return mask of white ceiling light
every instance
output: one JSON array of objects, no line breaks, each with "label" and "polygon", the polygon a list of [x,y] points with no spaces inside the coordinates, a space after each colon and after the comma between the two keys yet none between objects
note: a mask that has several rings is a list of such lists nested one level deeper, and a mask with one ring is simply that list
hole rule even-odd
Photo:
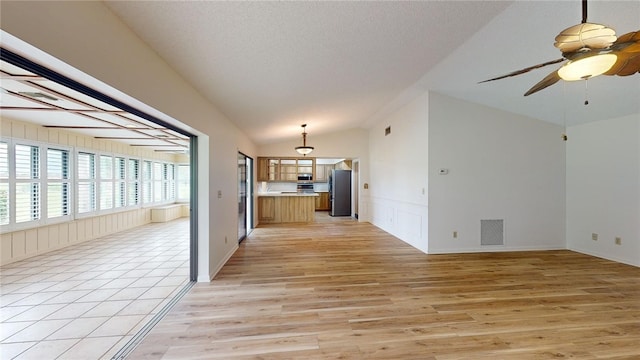
[{"label": "white ceiling light", "polygon": [[307,124],[303,124],[302,126],[303,130],[302,137],[303,135],[303,145],[301,146],[296,147],[295,150],[300,154],[304,156],[305,156],[310,153],[314,150],[314,147],[308,146],[306,144],[306,128]]},{"label": "white ceiling light", "polygon": [[617,56],[613,54],[598,54],[600,55],[591,56],[574,61],[570,61],[561,67],[558,71],[558,76],[564,80],[568,81],[585,80],[595,76],[601,75],[611,69],[611,67],[617,62]]}]

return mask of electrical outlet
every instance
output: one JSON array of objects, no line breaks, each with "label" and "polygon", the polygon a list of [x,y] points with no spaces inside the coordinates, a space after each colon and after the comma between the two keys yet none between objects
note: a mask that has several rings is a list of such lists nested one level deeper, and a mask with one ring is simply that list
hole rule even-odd
[{"label": "electrical outlet", "polygon": [[225,244],[227,244],[228,240],[226,235],[224,239],[225,239]]},{"label": "electrical outlet", "polygon": [[615,237],[615,244],[617,245],[621,245],[621,237]]},{"label": "electrical outlet", "polygon": [[593,241],[597,241],[598,239],[598,234],[596,233],[592,233],[592,239]]},{"label": "electrical outlet", "polygon": [[218,199],[221,199],[222,197],[222,192],[223,191],[219,190],[218,189],[217,194]]},{"label": "electrical outlet", "polygon": [[457,231],[453,231],[453,238],[457,238],[458,236],[458,232]]}]

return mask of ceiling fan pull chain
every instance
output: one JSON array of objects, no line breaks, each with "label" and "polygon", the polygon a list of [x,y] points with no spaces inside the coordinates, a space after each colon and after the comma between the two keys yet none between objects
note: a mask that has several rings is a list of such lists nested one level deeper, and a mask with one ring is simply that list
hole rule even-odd
[{"label": "ceiling fan pull chain", "polygon": [[585,79],[585,99],[584,104],[585,106],[589,104],[588,97],[588,79]]},{"label": "ceiling fan pull chain", "polygon": [[567,124],[566,126],[567,120],[566,121],[567,115],[567,111],[566,113],[567,105],[566,97],[567,99],[566,92],[566,81],[563,85],[563,89],[562,93],[563,101],[562,100],[563,106],[563,133],[562,131],[561,137],[563,141],[567,141],[568,140],[567,131]]}]

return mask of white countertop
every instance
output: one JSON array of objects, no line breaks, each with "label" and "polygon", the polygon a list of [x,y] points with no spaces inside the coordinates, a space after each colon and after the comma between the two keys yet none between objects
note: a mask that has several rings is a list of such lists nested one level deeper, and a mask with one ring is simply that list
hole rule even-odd
[{"label": "white countertop", "polygon": [[259,196],[280,197],[288,197],[294,196],[303,197],[316,197],[320,195],[316,193],[308,193],[288,192],[284,191],[286,192],[272,191],[274,192],[258,192],[257,195]]}]

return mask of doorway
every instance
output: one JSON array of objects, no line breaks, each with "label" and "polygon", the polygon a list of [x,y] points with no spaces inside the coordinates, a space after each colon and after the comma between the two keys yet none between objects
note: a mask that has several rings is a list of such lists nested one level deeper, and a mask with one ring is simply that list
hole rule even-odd
[{"label": "doorway", "polygon": [[354,208],[354,215],[355,219],[358,219],[359,205],[359,160],[354,160],[353,163],[352,167],[353,173],[353,192],[354,202],[353,200]]},{"label": "doorway", "polygon": [[240,152],[238,154],[238,236],[238,243],[245,239],[253,225],[252,221],[253,195],[253,187],[252,189],[253,179],[252,171],[253,163],[253,159]]}]

